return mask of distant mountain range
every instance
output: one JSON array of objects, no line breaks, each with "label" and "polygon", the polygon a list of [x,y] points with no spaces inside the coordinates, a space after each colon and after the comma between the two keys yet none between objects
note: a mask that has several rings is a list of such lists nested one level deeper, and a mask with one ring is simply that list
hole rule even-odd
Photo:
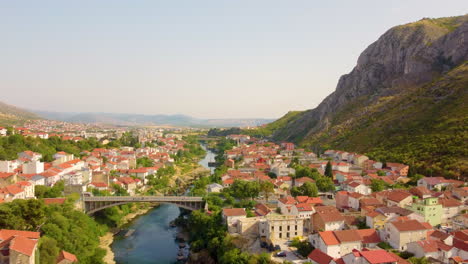
[{"label": "distant mountain range", "polygon": [[68,122],[83,123],[99,123],[124,126],[154,125],[159,126],[174,126],[197,127],[252,127],[262,125],[273,121],[273,119],[200,119],[185,115],[154,115],[132,114],[108,113],[82,113],[34,111],[34,112],[43,118]]},{"label": "distant mountain range", "polygon": [[37,119],[41,118],[37,115],[26,110],[1,102],[0,103],[0,126],[3,126],[18,125],[22,123],[27,120]]},{"label": "distant mountain range", "polygon": [[468,178],[468,60],[468,14],[464,16],[422,20],[404,25],[393,27],[361,53],[354,69],[340,78],[336,90],[321,102],[316,108],[305,111],[290,112],[278,120],[259,129],[255,133],[271,137],[278,141],[292,141],[315,150],[331,148],[367,154],[374,159],[407,163],[421,173],[428,175],[442,175],[455,178],[462,177]]}]

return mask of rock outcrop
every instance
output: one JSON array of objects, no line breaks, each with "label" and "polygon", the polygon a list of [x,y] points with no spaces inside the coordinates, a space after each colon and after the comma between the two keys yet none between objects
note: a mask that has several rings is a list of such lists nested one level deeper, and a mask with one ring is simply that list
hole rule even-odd
[{"label": "rock outcrop", "polygon": [[403,89],[431,81],[434,77],[453,68],[468,59],[468,15],[463,16],[437,19],[423,19],[417,22],[399,26],[390,29],[360,55],[356,66],[350,73],[342,76],[339,81],[336,90],[325,99],[319,106],[314,109],[303,112],[300,117],[286,126],[275,131],[274,135],[277,139],[294,141],[299,142],[331,127],[336,115],[351,104],[357,99],[362,100],[365,96],[363,103],[371,103],[380,97],[395,94]]}]

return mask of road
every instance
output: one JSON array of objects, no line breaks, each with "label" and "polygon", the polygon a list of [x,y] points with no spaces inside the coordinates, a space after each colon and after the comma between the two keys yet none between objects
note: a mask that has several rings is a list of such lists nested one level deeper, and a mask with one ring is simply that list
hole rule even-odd
[{"label": "road", "polygon": [[282,263],[282,262],[286,261],[286,260],[296,264],[302,263],[306,263],[308,261],[307,260],[298,255],[294,252],[295,248],[291,248],[288,246],[288,242],[285,240],[281,240],[283,241],[275,241],[275,246],[276,244],[281,247],[281,251],[286,252],[286,257],[276,257],[276,253],[275,252],[272,256],[272,260],[278,262]]}]

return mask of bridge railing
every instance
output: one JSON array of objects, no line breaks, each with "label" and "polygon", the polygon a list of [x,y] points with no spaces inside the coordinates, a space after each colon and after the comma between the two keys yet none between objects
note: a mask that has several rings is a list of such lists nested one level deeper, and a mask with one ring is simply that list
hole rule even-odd
[{"label": "bridge railing", "polygon": [[116,201],[114,202],[129,201],[129,202],[136,201],[161,202],[203,202],[203,197],[179,196],[95,196],[93,197],[83,197],[83,201],[88,202],[106,201],[111,202]]}]

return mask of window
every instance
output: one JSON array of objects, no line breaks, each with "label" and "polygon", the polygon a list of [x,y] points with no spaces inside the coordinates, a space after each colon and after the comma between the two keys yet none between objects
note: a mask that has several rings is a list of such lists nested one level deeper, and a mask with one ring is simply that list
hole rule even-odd
[{"label": "window", "polygon": [[295,225],[295,230],[298,230],[297,225]]},{"label": "window", "polygon": [[282,238],[282,233],[279,233],[279,238]]},{"label": "window", "polygon": [[272,226],[271,229],[271,231],[274,231],[274,226]]},{"label": "window", "polygon": [[280,233],[282,230],[282,226],[280,226],[279,229]]},{"label": "window", "polygon": [[290,231],[290,226],[287,226],[287,231]]},{"label": "window", "polygon": [[290,237],[290,233],[288,231],[286,234],[287,239],[288,238]]}]

